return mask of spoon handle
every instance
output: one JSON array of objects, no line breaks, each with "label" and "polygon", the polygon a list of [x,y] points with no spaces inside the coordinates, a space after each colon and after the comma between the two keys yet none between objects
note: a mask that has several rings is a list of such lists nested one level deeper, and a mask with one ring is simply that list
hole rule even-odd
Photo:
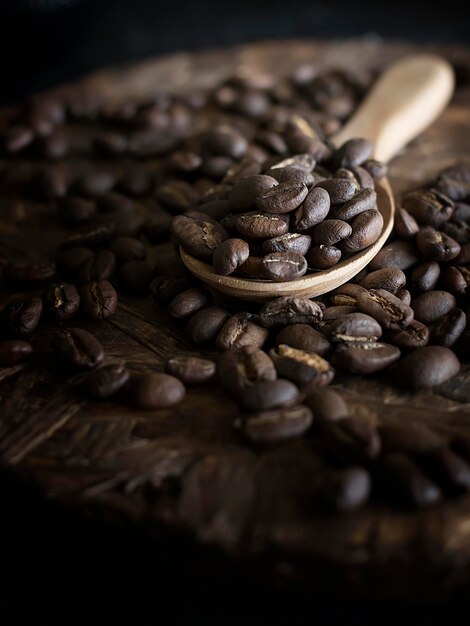
[{"label": "spoon handle", "polygon": [[337,146],[354,137],[368,138],[374,145],[373,157],[386,163],[435,120],[444,109],[452,95],[454,87],[454,72],[449,63],[440,57],[429,54],[424,54],[406,57],[392,64],[379,78],[353,118],[333,137],[333,143]]}]

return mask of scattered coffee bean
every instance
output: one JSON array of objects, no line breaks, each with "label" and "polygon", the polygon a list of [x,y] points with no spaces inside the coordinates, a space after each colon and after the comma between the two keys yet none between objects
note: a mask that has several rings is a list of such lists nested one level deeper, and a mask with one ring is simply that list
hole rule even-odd
[{"label": "scattered coffee bean", "polygon": [[184,399],[186,392],[184,385],[178,378],[164,373],[148,373],[132,375],[128,384],[127,395],[134,406],[140,409],[144,409],[148,410],[168,408],[180,403]]},{"label": "scattered coffee bean", "polygon": [[100,320],[105,319],[115,313],[117,306],[117,295],[115,289],[108,281],[104,280],[99,282],[92,282],[85,285],[80,289],[80,295],[81,299],[80,308],[85,315],[94,319]]},{"label": "scattered coffee bean", "polygon": [[262,271],[264,277],[277,282],[282,281],[289,281],[299,279],[307,270],[307,261],[302,255],[292,252],[277,252],[266,255],[262,260]]},{"label": "scattered coffee bean", "polygon": [[249,346],[245,346],[236,350],[227,350],[220,356],[217,365],[217,373],[222,385],[227,392],[236,397],[247,387],[262,381],[274,381],[277,377],[276,370],[274,364],[268,355],[260,349]]},{"label": "scattered coffee bean", "polygon": [[79,328],[69,328],[59,331],[54,338],[54,344],[55,348],[69,365],[73,366],[79,369],[92,369],[98,366],[104,360],[104,351],[102,346],[98,340],[88,332]]},{"label": "scattered coffee bean", "polygon": [[216,339],[216,347],[222,350],[234,349],[249,345],[257,348],[261,348],[267,339],[269,333],[266,329],[251,321],[246,313],[237,313],[228,319],[224,324]]},{"label": "scattered coffee bean", "polygon": [[266,328],[270,328],[281,325],[312,323],[316,323],[322,321],[322,308],[318,303],[303,297],[280,297],[268,302],[261,307],[259,314],[261,324]]},{"label": "scattered coffee bean", "polygon": [[385,328],[390,329],[394,329],[405,326],[410,323],[413,318],[413,310],[394,295],[383,289],[373,289],[366,293],[359,294],[357,298],[357,306],[363,312],[373,317]]},{"label": "scattered coffee bean", "polygon": [[300,436],[306,432],[310,427],[313,420],[313,416],[311,411],[307,406],[300,405],[298,406],[287,407],[271,410],[261,411],[257,413],[248,414],[245,418],[243,425],[244,432],[251,441],[257,444],[272,444],[289,439]]},{"label": "scattered coffee bean", "polygon": [[437,228],[446,221],[451,218],[453,211],[453,202],[448,198],[436,190],[422,190],[410,192],[403,197],[402,202],[403,207],[419,222]]},{"label": "scattered coffee bean", "polygon": [[334,342],[376,341],[382,336],[382,329],[379,323],[372,317],[360,312],[339,317],[326,327],[326,333],[329,339]]},{"label": "scattered coffee bean", "polygon": [[312,409],[315,420],[315,428],[320,431],[328,424],[339,420],[349,416],[349,410],[347,404],[337,392],[327,387],[310,387],[305,399],[305,403]]},{"label": "scattered coffee bean", "polygon": [[292,324],[282,329],[276,336],[276,345],[284,344],[291,347],[307,352],[312,352],[322,356],[327,355],[331,347],[330,343],[324,335],[307,324]]},{"label": "scattered coffee bean", "polygon": [[299,400],[299,393],[298,389],[292,382],[282,379],[276,379],[274,380],[266,380],[257,382],[245,387],[238,397],[238,400],[243,409],[250,411],[262,411],[293,404]]},{"label": "scattered coffee bean", "polygon": [[369,374],[379,371],[388,367],[400,359],[400,351],[398,347],[388,344],[369,341],[357,341],[355,342],[346,342],[339,344],[333,356],[334,363],[340,368],[356,374]]},{"label": "scattered coffee bean", "polygon": [[340,250],[334,246],[321,245],[317,246],[312,246],[307,254],[307,258],[308,266],[312,269],[324,270],[334,266],[338,263],[341,257],[341,250]]},{"label": "scattered coffee bean", "polygon": [[288,346],[280,343],[277,348],[270,351],[270,355],[275,365],[278,375],[294,382],[300,386],[311,384],[321,386],[327,385],[333,380],[335,372],[330,363],[317,354]]},{"label": "scattered coffee bean", "polygon": [[395,268],[383,268],[369,273],[360,283],[360,285],[367,289],[384,289],[394,294],[406,284],[406,277],[403,271]]},{"label": "scattered coffee bean", "polygon": [[456,308],[439,318],[433,326],[431,334],[432,342],[434,344],[440,345],[448,348],[454,345],[465,330],[466,326],[466,314],[461,310]]},{"label": "scattered coffee bean", "polygon": [[271,214],[281,214],[288,213],[294,210],[303,202],[307,195],[308,189],[305,184],[294,181],[286,181],[274,186],[267,190],[260,193],[256,196],[255,202],[256,208],[263,212]]},{"label": "scattered coffee bean", "polygon": [[29,359],[33,351],[31,344],[27,342],[19,340],[6,340],[4,341],[0,341],[0,366],[7,367],[11,367],[19,364]]},{"label": "scattered coffee bean", "polygon": [[241,239],[236,238],[232,238],[226,240],[219,245],[218,245],[213,254],[213,263],[215,271],[219,274],[224,275],[230,275],[241,265],[248,259],[250,251],[248,243]]},{"label": "scattered coffee bean", "polygon": [[45,308],[55,319],[62,320],[71,318],[78,310],[80,303],[80,297],[76,288],[73,284],[62,283],[51,286],[45,293],[44,296]]},{"label": "scattered coffee bean", "polygon": [[92,398],[97,400],[110,398],[126,385],[129,380],[130,376],[129,370],[122,364],[112,364],[100,368],[91,373],[85,380],[84,385],[86,393]]},{"label": "scattered coffee bean", "polygon": [[461,249],[459,244],[449,236],[440,231],[437,231],[430,227],[420,229],[416,237],[416,244],[419,250],[424,257],[432,261],[449,261],[459,255]]},{"label": "scattered coffee bean", "polygon": [[179,355],[170,358],[166,363],[166,372],[180,379],[185,385],[194,385],[203,384],[213,379],[216,371],[216,364],[212,361],[207,359],[189,355]]},{"label": "scattered coffee bean", "polygon": [[339,246],[343,253],[350,254],[364,249],[376,242],[381,235],[384,224],[382,214],[376,210],[366,210],[353,219],[351,226],[352,230],[351,234],[346,238],[340,242]]},{"label": "scattered coffee bean", "polygon": [[208,306],[201,309],[191,317],[185,331],[187,337],[196,345],[200,345],[214,341],[228,318],[230,314],[225,310],[216,306]]},{"label": "scattered coffee bean", "polygon": [[[310,248],[311,240],[310,236],[297,233],[285,233],[287,234],[265,241],[262,245],[262,250],[264,254],[268,254],[282,252],[289,252],[298,254],[302,256],[306,254]],[[214,267],[215,265],[215,258],[214,260]]]},{"label": "scattered coffee bean", "polygon": [[424,424],[420,422],[411,420],[407,420],[406,424],[397,423],[391,424],[385,424],[379,427],[379,431],[384,452],[388,452],[401,453],[414,456],[432,453],[444,447],[444,440]]},{"label": "scattered coffee bean", "polygon": [[444,291],[428,291],[416,297],[411,303],[415,318],[419,321],[427,325],[433,323],[456,307],[456,300],[454,296],[448,292]]},{"label": "scattered coffee bean", "polygon": [[443,383],[457,374],[460,370],[460,364],[457,358],[451,350],[445,347],[437,346],[427,346],[417,349],[408,355],[401,361],[398,376],[399,380],[403,385],[415,390],[422,389],[430,389]]},{"label": "scattered coffee bean", "polygon": [[430,332],[427,326],[416,320],[411,320],[411,322],[405,327],[387,331],[387,338],[392,344],[404,349],[414,349],[426,346],[429,342]]}]

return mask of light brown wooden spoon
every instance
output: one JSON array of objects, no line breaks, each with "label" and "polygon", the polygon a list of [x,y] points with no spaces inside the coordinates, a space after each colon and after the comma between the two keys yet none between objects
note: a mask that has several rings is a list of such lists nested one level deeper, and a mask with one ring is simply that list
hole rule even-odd
[{"label": "light brown wooden spoon", "polygon": [[[450,65],[438,56],[424,54],[404,58],[393,64],[383,73],[355,115],[332,139],[337,147],[355,136],[370,139],[374,146],[373,157],[386,163],[436,119],[450,100],[454,86],[454,74]],[[282,296],[317,296],[330,291],[350,280],[370,262],[383,246],[393,227],[395,205],[392,190],[386,178],[376,185],[378,207],[384,219],[384,226],[380,237],[373,245],[341,261],[331,269],[308,274],[294,281],[280,282],[217,275],[212,266],[193,257],[180,248],[181,258],[190,271],[209,286],[227,295],[250,301],[263,301]]]}]

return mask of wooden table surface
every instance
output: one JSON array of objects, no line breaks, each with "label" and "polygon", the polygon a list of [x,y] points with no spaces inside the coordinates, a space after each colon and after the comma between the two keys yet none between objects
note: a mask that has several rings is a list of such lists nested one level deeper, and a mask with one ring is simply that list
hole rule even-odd
[{"label": "wooden table surface", "polygon": [[[190,390],[185,400],[173,409],[141,412],[124,405],[85,402],[75,391],[80,377],[67,375],[49,359],[50,331],[46,326],[34,339],[36,356],[29,364],[0,370],[0,452],[4,467],[38,486],[43,497],[96,517],[105,525],[124,523],[145,541],[150,554],[176,555],[184,568],[184,545],[193,545],[207,570],[211,567],[212,546],[217,548],[214,569],[224,563],[240,573],[276,584],[294,582],[309,591],[330,591],[347,596],[383,598],[438,597],[467,588],[470,582],[470,498],[462,498],[416,512],[395,510],[374,503],[355,513],[338,516],[316,513],[310,506],[315,468],[305,439],[260,454],[246,446],[232,429],[238,411],[217,386]],[[454,63],[460,80],[454,99],[440,119],[390,164],[390,179],[396,193],[431,180],[439,170],[459,160],[470,162],[470,50],[386,43],[372,40],[326,43],[296,41],[259,43],[225,51],[175,55],[128,67],[102,71],[75,85],[60,87],[57,91],[89,90],[106,102],[116,103],[129,98],[145,98],[166,89],[178,92],[209,87],[243,67],[285,74],[302,63],[314,61],[319,68],[334,66],[376,70],[404,54],[423,49],[440,52]],[[465,363],[460,374],[435,392],[406,393],[383,375],[372,377],[341,376],[333,382],[347,400],[353,413],[388,420],[420,419],[445,432],[461,431],[470,435],[470,367]],[[165,358],[181,350],[192,350],[181,332],[150,297],[142,298],[120,297],[117,313],[102,324],[82,324],[97,333],[111,359],[124,359],[134,370],[162,369]],[[55,234],[50,211],[38,205],[17,223],[4,214],[0,223],[0,257],[6,258],[34,242],[35,251],[51,252]],[[47,234],[37,238],[38,229]]]}]

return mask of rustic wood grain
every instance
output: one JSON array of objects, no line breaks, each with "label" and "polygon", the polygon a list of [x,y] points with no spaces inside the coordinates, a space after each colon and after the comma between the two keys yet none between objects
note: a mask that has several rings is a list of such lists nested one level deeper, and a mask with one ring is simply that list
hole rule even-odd
[{"label": "rustic wood grain", "polygon": [[[261,453],[248,449],[233,427],[238,408],[215,384],[207,388],[190,390],[184,401],[173,409],[140,412],[122,404],[83,402],[76,391],[81,379],[52,366],[47,358],[50,334],[46,327],[34,340],[37,357],[28,365],[0,370],[0,452],[3,463],[38,483],[44,496],[81,510],[90,509],[108,525],[114,516],[126,517],[141,536],[148,537],[149,552],[157,554],[160,545],[179,532],[202,545],[221,548],[225,562],[239,562],[243,570],[272,583],[295,583],[310,591],[332,591],[347,596],[381,598],[442,597],[470,585],[470,498],[464,498],[417,512],[397,511],[375,504],[351,515],[333,516],[317,512],[312,504],[317,489],[318,466],[307,439]],[[196,55],[180,54],[128,67],[102,71],[76,84],[59,87],[56,92],[92,93],[105,102],[117,103],[130,98],[144,98],[168,90],[177,92],[208,87],[244,67],[285,74],[301,63],[315,61],[319,68],[335,66],[376,70],[417,47],[367,40],[350,42],[270,42]],[[431,423],[445,434],[461,431],[470,434],[470,367],[467,363],[459,376],[433,393],[405,393],[384,375],[371,378],[344,376],[334,380],[354,412],[387,421],[417,418]],[[396,193],[432,179],[440,169],[459,160],[470,160],[470,50],[427,46],[418,49],[439,52],[455,64],[464,78],[451,104],[439,121],[390,164],[390,179]],[[122,297],[116,315],[100,325],[88,324],[104,344],[109,361],[127,361],[134,370],[162,370],[165,358],[179,351],[196,352],[153,299]],[[36,229],[48,234],[36,240],[37,252],[53,254],[57,233],[48,207],[39,207],[24,220],[16,221],[5,212],[0,222],[0,261],[16,253],[21,256]],[[148,527],[161,529],[159,533],[148,532]]]}]

